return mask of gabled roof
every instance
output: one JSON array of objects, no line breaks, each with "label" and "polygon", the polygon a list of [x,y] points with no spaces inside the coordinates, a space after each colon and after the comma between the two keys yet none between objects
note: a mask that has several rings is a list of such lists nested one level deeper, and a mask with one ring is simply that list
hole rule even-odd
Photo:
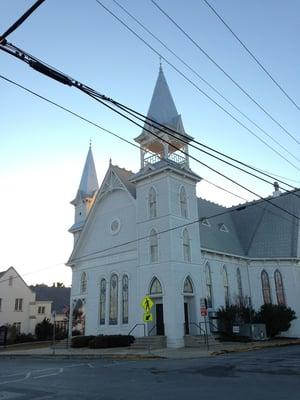
[{"label": "gabled roof", "polygon": [[131,171],[125,169],[118,166],[112,165],[112,168],[123,184],[127,189],[130,194],[135,198],[136,198],[136,189],[135,184],[130,181],[130,180],[135,174]]},{"label": "gabled roof", "polygon": [[98,190],[99,186],[98,184],[97,175],[94,162],[91,146],[90,145],[88,152],[84,167],[76,197],[71,203],[75,205],[79,199],[83,199],[87,197],[93,197],[94,193]]},{"label": "gabled roof", "polygon": [[56,311],[56,313],[62,314],[65,306],[69,307],[70,303],[70,288],[50,287],[43,285],[39,285],[35,286],[31,286],[31,288],[36,294],[36,301],[52,301],[51,311]]}]

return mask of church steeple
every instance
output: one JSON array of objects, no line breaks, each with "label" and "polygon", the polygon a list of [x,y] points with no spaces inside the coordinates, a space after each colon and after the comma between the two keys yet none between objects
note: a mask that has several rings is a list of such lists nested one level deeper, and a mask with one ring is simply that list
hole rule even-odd
[{"label": "church steeple", "polygon": [[[187,135],[185,132],[181,117],[177,110],[162,68],[160,64],[158,77],[155,86],[147,115],[147,117],[172,130],[164,129],[158,126],[157,128],[151,126],[151,122],[145,122],[143,132],[134,140],[140,144],[141,150],[141,168],[154,160],[158,161],[162,159],[170,159],[184,165],[188,167],[188,156],[183,157],[177,154],[175,158],[171,156],[180,149],[183,149],[187,154],[188,150],[188,144],[193,138]],[[147,153],[152,153],[152,156],[147,157]],[[183,140],[181,135],[185,136]],[[153,158],[153,153],[156,157]]]},{"label": "church steeple", "polygon": [[99,188],[95,166],[91,146],[91,142],[90,144],[88,152],[82,174],[78,190],[75,199],[70,203],[75,206],[75,221],[69,231],[74,234],[74,241],[76,242],[82,229],[88,214],[91,207],[96,193]]}]

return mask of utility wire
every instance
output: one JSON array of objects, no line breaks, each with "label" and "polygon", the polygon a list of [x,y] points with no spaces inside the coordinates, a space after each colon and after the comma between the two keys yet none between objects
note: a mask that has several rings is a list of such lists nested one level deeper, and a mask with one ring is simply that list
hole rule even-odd
[{"label": "utility wire", "polygon": [[235,85],[237,87],[262,111],[278,126],[292,139],[298,144],[300,144],[300,141],[291,133],[279,122],[259,103],[240,85],[237,81],[233,79],[231,75],[223,69],[199,44],[177,23],[174,19],[170,17],[168,13],[161,8],[154,0],[150,0],[156,8],[172,22],[201,52],[203,54]]},{"label": "utility wire", "polygon": [[164,56],[159,52],[139,35],[123,21],[103,4],[98,0],[94,0],[102,7],[117,20],[127,29],[140,40],[150,49],[172,68],[203,95],[207,98],[220,109],[231,118],[239,125],[245,129],[250,134],[255,137],[278,156],[283,159],[289,164],[299,171],[300,171],[299,167],[297,166],[273,147],[269,144],[252,130],[231,113],[227,110],[219,103],[209,95],[194,82],[189,78]]},{"label": "utility wire", "polygon": [[[87,94],[105,106],[129,121],[147,131],[147,129],[131,119],[126,115],[112,107],[108,103],[115,105],[115,101],[104,95],[97,92],[97,97],[90,92],[89,91],[95,92],[95,90],[72,78],[71,79],[66,75],[31,58],[24,51],[21,53],[14,53],[13,45],[9,44],[5,46],[0,45],[0,49],[3,48],[10,54],[20,59],[39,72],[61,83],[71,86],[73,86]],[[264,198],[235,180],[218,171],[195,157],[190,155],[186,152],[172,144],[172,146],[186,156],[192,159],[233,183],[259,198],[263,199]],[[299,217],[279,206],[268,199],[264,200],[268,202],[274,206],[274,207],[282,210],[288,214],[298,219]],[[166,140],[160,137],[153,132],[148,130],[150,134],[156,137],[161,141],[169,144]],[[166,126],[164,130],[165,132]]]},{"label": "utility wire", "polygon": [[[140,146],[107,129],[75,112],[45,97],[6,77],[0,74],[0,78],[35,96],[48,103],[74,116],[95,127],[105,132],[110,134],[126,143],[131,145],[139,150],[140,150]],[[233,196],[245,201],[249,201],[241,196],[227,189],[208,180],[202,177],[202,180],[215,187]]]},{"label": "utility wire", "polygon": [[150,35],[152,37],[157,41],[178,60],[195,75],[219,96],[231,106],[235,110],[252,124],[271,140],[275,143],[297,161],[298,161],[299,163],[300,159],[297,157],[277,140],[273,136],[260,126],[252,119],[247,116],[241,109],[236,106],[217,89],[210,83],[205,79],[193,68],[183,59],[177,54],[158,37],[142,23],[133,15],[122,5],[116,0],[111,0],[122,10]]},{"label": "utility wire", "polygon": [[18,20],[14,23],[1,35],[0,36],[0,44],[6,45],[6,37],[16,30],[42,3],[46,0],[37,0],[36,3],[31,6]]},{"label": "utility wire", "polygon": [[283,88],[281,84],[276,80],[258,59],[232,29],[224,19],[216,10],[207,0],[203,0],[204,2],[218,18],[230,32],[252,58],[266,74],[280,90],[295,107],[300,111],[300,107],[298,105],[291,97]]},{"label": "utility wire", "polygon": [[[182,224],[180,226],[171,228],[163,231],[158,232],[158,234],[165,233],[169,231],[182,228],[190,225],[194,223],[200,222],[204,219],[211,219],[222,216],[222,215],[229,214],[235,211],[239,211],[257,205],[261,207],[260,203],[265,203],[265,199],[255,201],[248,204],[239,205],[226,210],[226,211],[208,216],[202,217],[194,221],[188,223]],[[93,125],[98,128],[110,133],[112,132],[96,124],[74,112],[52,101],[9,79],[0,75],[0,77],[10,83],[15,85],[20,88],[61,109]],[[83,257],[88,257],[91,255],[99,254],[115,248],[121,247],[128,244],[149,238],[149,235],[147,236],[130,241],[111,247],[87,254]],[[289,219],[280,214],[276,213],[269,209],[268,212],[289,222],[292,223],[292,220]],[[287,192],[282,194],[281,193],[281,197],[294,193],[292,192]],[[129,141],[125,140],[128,144],[132,144],[136,147],[139,147]],[[228,192],[234,195],[241,198],[242,197],[230,192]],[[52,267],[53,266],[40,269],[44,270]],[[37,270],[29,273],[39,272],[41,270]],[[118,138],[122,138],[118,135],[114,134]],[[219,187],[223,190],[227,191],[226,189]],[[55,265],[61,265],[61,263]],[[6,280],[0,280],[1,282]],[[214,184],[214,186],[218,186]]]}]

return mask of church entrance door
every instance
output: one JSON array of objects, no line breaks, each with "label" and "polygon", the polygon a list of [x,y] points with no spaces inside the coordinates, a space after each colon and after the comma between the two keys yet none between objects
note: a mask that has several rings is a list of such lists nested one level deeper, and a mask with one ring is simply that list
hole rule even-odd
[{"label": "church entrance door", "polygon": [[163,309],[163,304],[159,303],[161,304],[156,304],[156,334],[159,335],[164,335],[164,326]]},{"label": "church entrance door", "polygon": [[188,303],[186,302],[184,302],[184,312],[185,328],[185,334],[188,335],[189,333],[189,310]]}]

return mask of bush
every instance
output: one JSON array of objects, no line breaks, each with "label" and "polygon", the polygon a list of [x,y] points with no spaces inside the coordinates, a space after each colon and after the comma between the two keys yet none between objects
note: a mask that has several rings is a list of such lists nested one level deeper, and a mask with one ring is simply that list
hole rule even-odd
[{"label": "bush", "polygon": [[71,347],[74,348],[79,348],[88,347],[89,343],[94,337],[94,336],[90,335],[92,336],[76,336],[72,337],[71,342]]},{"label": "bush", "polygon": [[44,320],[40,323],[36,325],[35,330],[35,334],[38,340],[51,340],[53,335],[53,325],[48,318],[44,318]]},{"label": "bush", "polygon": [[123,347],[127,347],[131,345],[134,341],[135,340],[133,336],[129,335],[99,335],[90,340],[89,345],[90,348],[102,348]]},{"label": "bush", "polygon": [[284,306],[286,305],[282,305],[265,304],[261,308],[257,315],[257,319],[262,323],[266,325],[267,336],[272,338],[279,334],[279,333],[287,331],[290,328],[292,320],[296,319],[296,313],[289,307]]},{"label": "bush", "polygon": [[248,307],[243,305],[232,305],[226,308],[220,308],[217,312],[217,316],[221,323],[221,331],[226,334],[232,335],[232,329],[233,325],[238,324],[236,325],[253,322],[256,320],[256,315],[255,311]]},{"label": "bush", "polygon": [[34,342],[36,340],[34,336],[31,334],[30,333],[28,334],[20,333],[22,334],[17,335],[15,339],[15,343],[25,343]]}]

